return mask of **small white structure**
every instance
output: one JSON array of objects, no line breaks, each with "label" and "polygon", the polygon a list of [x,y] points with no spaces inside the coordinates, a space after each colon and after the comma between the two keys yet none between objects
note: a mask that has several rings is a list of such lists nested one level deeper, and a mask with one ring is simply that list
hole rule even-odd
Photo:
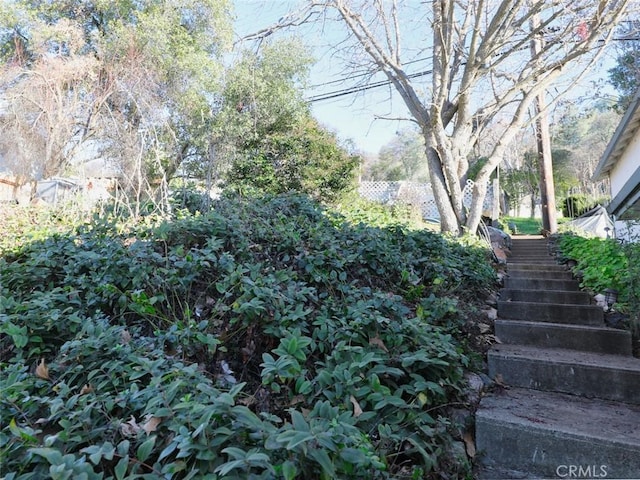
[{"label": "small white structure", "polygon": [[607,207],[607,211],[615,220],[615,231],[617,237],[627,241],[640,241],[640,90],[637,91],[604,153],[593,175],[594,181],[609,178],[611,191],[611,201]]}]

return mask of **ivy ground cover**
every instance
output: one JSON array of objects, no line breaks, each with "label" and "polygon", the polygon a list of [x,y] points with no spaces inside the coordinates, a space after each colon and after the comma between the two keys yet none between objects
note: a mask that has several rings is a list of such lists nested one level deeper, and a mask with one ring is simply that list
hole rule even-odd
[{"label": "ivy ground cover", "polygon": [[470,466],[452,461],[447,451],[453,429],[445,407],[461,400],[464,371],[473,365],[460,328],[478,298],[483,297],[496,281],[487,249],[400,224],[366,225],[326,209],[305,197],[288,195],[247,199],[228,196],[204,212],[180,212],[172,219],[136,227],[98,217],[82,225],[5,250],[0,259],[0,469],[4,479],[301,478],[436,478],[440,473],[463,479]]}]

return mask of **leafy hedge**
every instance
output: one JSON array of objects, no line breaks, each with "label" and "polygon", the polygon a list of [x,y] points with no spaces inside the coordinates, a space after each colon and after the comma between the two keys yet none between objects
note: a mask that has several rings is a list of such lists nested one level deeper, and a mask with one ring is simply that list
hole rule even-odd
[{"label": "leafy hedge", "polygon": [[452,429],[444,408],[459,397],[464,370],[471,362],[458,332],[474,299],[496,284],[486,249],[396,224],[382,228],[352,223],[302,196],[277,196],[251,200],[224,198],[211,211],[132,230],[98,218],[68,234],[57,234],[6,253],[0,260],[0,419],[0,465],[5,479],[66,478],[419,478],[437,470],[462,477],[470,466],[452,461],[447,451]]},{"label": "leafy hedge", "polygon": [[621,244],[614,239],[587,238],[568,234],[559,236],[559,246],[563,256],[578,261],[575,270],[582,272],[582,286],[596,294],[603,293],[605,289],[612,288],[618,291],[618,301],[615,308],[629,315],[633,329],[637,337],[640,333],[640,243],[633,243]]}]

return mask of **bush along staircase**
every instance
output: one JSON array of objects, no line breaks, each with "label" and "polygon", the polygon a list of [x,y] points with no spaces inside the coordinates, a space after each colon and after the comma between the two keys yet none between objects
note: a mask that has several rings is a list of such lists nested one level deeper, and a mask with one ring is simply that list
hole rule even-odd
[{"label": "bush along staircase", "polygon": [[579,291],[579,284],[565,267],[557,264],[549,253],[547,240],[541,237],[515,237],[506,276],[499,298],[495,334],[499,342],[488,353],[489,376],[495,380],[495,388],[482,399],[476,415],[476,444],[481,460],[479,479],[582,478],[640,479],[640,359],[632,357],[630,332],[605,327],[602,308],[592,304],[589,294]]}]

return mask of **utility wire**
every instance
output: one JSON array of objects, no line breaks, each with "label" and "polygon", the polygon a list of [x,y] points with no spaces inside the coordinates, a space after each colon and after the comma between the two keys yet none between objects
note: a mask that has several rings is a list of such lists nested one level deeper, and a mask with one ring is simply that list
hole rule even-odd
[{"label": "utility wire", "polygon": [[[382,80],[375,82],[369,84],[357,87],[351,87],[346,89],[325,93],[327,94],[321,94],[307,98],[307,102],[313,103],[336,98],[384,86],[391,85],[391,80]],[[434,70],[425,70],[427,71],[417,72],[406,76],[409,78],[415,78],[431,74]]]},{"label": "utility wire", "polygon": [[[309,97],[307,100],[308,103],[314,103],[328,100],[350,95],[372,89],[390,85],[391,81],[387,79],[360,86],[351,87]],[[410,78],[416,78],[433,73],[433,70],[427,70],[407,75]],[[635,38],[631,39],[625,38],[616,38],[611,41],[638,41],[640,38]],[[314,86],[315,87],[341,82],[343,80],[337,80]],[[358,78],[369,74],[361,74],[350,78]],[[414,63],[419,60],[408,62],[409,63]],[[426,58],[420,60],[426,60]]]}]

